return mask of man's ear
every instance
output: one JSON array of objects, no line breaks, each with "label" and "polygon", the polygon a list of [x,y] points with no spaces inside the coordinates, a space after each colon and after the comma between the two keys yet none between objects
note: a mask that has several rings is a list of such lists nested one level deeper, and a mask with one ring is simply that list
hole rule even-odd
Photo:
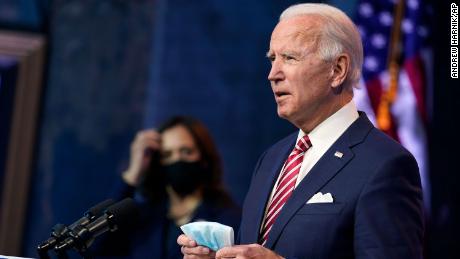
[{"label": "man's ear", "polygon": [[336,88],[342,85],[342,84],[345,80],[348,73],[349,68],[350,64],[350,58],[348,54],[342,53],[334,60],[332,70],[332,76],[331,87]]}]

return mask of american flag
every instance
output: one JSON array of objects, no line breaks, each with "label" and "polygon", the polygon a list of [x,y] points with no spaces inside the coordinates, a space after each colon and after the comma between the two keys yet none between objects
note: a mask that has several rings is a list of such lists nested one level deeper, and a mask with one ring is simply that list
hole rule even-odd
[{"label": "american flag", "polygon": [[427,21],[433,10],[421,0],[362,0],[358,2],[355,20],[363,40],[364,58],[361,85],[360,89],[355,90],[355,100],[359,109],[365,111],[375,125],[397,140],[411,152],[417,160],[420,170],[424,195],[425,206],[429,211],[430,197],[430,189],[428,169],[428,153],[427,124],[431,116],[431,99],[432,57],[429,45],[430,28]]}]

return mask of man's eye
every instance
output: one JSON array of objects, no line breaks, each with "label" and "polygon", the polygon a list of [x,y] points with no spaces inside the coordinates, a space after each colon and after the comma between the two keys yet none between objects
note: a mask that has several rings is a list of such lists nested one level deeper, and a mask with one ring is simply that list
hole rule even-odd
[{"label": "man's eye", "polygon": [[275,56],[269,56],[267,57],[270,62],[274,62],[275,60]]}]

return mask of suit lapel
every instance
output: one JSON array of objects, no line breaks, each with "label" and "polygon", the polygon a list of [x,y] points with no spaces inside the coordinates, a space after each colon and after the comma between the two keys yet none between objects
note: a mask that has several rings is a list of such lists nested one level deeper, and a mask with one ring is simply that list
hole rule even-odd
[{"label": "suit lapel", "polygon": [[259,174],[254,177],[259,178],[253,182],[262,183],[254,186],[253,194],[255,203],[250,204],[254,206],[250,209],[254,211],[252,220],[251,220],[246,232],[250,242],[257,242],[258,240],[260,229],[265,212],[265,208],[271,193],[273,186],[286,159],[290,152],[293,148],[297,137],[297,133],[293,134],[276,150],[278,152],[267,153],[264,160],[271,162],[264,164],[258,170]]},{"label": "suit lapel", "polygon": [[[354,156],[350,147],[357,144],[363,140],[373,126],[364,114],[360,114],[360,116],[328,150],[315,165],[306,176],[299,184],[294,191],[291,196],[282,209],[271,230],[267,242],[266,247],[271,248],[275,245],[282,231],[288,222],[303,205],[341,170]],[[343,153],[341,158],[334,155],[336,151]]]}]

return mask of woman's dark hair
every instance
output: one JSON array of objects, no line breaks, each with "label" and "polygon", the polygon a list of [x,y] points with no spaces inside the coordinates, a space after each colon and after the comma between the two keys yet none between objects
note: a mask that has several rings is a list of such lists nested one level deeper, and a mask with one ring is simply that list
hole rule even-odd
[{"label": "woman's dark hair", "polygon": [[221,158],[209,132],[202,122],[194,118],[186,116],[175,116],[163,123],[157,130],[161,133],[177,126],[183,126],[192,136],[196,145],[200,152],[201,156],[201,161],[209,167],[209,175],[205,179],[203,185],[203,199],[211,202],[216,206],[225,206],[234,205],[234,204],[228,193],[224,188],[222,178],[223,174]]}]

